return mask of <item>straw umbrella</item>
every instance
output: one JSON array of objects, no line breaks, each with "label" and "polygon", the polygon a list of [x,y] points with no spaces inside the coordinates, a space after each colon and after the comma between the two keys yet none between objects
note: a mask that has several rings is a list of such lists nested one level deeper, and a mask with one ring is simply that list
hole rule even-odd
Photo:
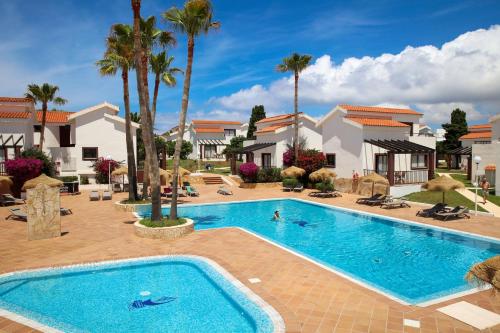
[{"label": "straw umbrella", "polygon": [[171,170],[167,170],[160,168],[159,169],[160,178],[163,177],[165,178],[165,183],[167,183],[169,179],[173,178],[172,177],[172,172]]},{"label": "straw umbrella", "polygon": [[191,174],[192,173],[188,170],[184,168],[179,166],[178,172],[179,180],[178,184],[179,186],[183,185],[181,183],[182,178],[186,176]]},{"label": "straw umbrella", "polygon": [[442,202],[445,203],[445,193],[448,191],[464,188],[464,184],[461,182],[455,180],[450,177],[446,176],[440,176],[433,179],[423,184],[421,187],[430,191],[438,192],[442,192],[443,196]]},{"label": "straw umbrella", "polygon": [[297,166],[292,166],[288,168],[281,171],[281,176],[284,177],[289,177],[296,178],[300,177],[304,175],[306,171],[304,169],[296,167]]},{"label": "straw umbrella", "polygon": [[372,183],[372,195],[373,197],[375,184],[378,184],[389,185],[389,181],[384,177],[374,172],[366,176],[364,176],[360,178],[360,182],[363,182]]},{"label": "straw umbrella", "polygon": [[25,182],[22,188],[24,190],[34,188],[39,184],[43,184],[47,185],[51,187],[62,186],[63,182],[57,179],[49,177],[45,174],[41,174],[41,175],[35,178],[29,180]]},{"label": "straw umbrella", "polygon": [[127,175],[128,175],[128,170],[127,166],[122,166],[112,171],[111,175],[114,176],[122,176],[122,188],[124,188],[124,176]]},{"label": "straw umbrella", "polygon": [[8,176],[1,176],[0,174],[0,183],[3,183],[9,186],[12,186],[13,184],[13,183],[12,179]]},{"label": "straw umbrella", "polygon": [[498,255],[488,259],[483,262],[475,264],[469,271],[464,278],[470,282],[474,282],[480,286],[488,284],[492,286],[496,292],[500,291],[500,255]]},{"label": "straw umbrella", "polygon": [[309,179],[312,181],[321,181],[323,182],[332,178],[338,177],[336,176],[338,175],[334,172],[326,168],[322,168],[313,172],[309,175]]}]

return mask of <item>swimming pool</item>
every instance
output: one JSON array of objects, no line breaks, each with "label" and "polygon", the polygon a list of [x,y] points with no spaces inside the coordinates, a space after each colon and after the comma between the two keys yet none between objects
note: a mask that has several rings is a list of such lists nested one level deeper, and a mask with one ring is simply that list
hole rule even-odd
[{"label": "swimming pool", "polygon": [[194,256],[168,256],[110,262],[5,274],[0,276],[0,309],[0,314],[18,320],[10,313],[15,313],[35,322],[43,325],[42,331],[88,332],[284,332],[284,324],[277,312],[214,262]]},{"label": "swimming pool", "polygon": [[[472,289],[463,278],[469,267],[473,264],[500,253],[500,242],[496,240],[473,236],[431,227],[420,224],[345,210],[295,199],[274,199],[233,203],[179,206],[180,215],[193,219],[197,230],[226,227],[241,227],[315,261],[379,291],[404,303],[417,304]],[[274,210],[280,210],[282,220],[278,222],[272,221]],[[137,213],[141,215],[148,215],[148,206]],[[164,208],[164,214],[168,214],[168,208]]]}]

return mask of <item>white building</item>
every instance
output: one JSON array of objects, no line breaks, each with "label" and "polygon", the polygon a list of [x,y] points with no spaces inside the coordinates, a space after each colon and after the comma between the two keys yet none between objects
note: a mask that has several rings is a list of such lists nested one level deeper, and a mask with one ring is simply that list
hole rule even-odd
[{"label": "white building", "polygon": [[391,185],[399,185],[423,183],[433,176],[435,165],[435,152],[436,140],[435,136],[419,135],[419,123],[422,118],[422,114],[410,109],[401,109],[381,107],[357,106],[343,104],[336,107],[319,121],[318,125],[323,131],[322,149],[327,159],[327,166],[335,171],[339,177],[348,178],[352,177],[354,171],[363,176],[374,171],[388,178]]},{"label": "white building", "polygon": [[[125,137],[125,120],[117,115],[119,111],[117,106],[105,102],[77,112],[53,111],[47,111],[45,134],[43,149],[54,160],[59,176],[87,176],[92,183],[95,175],[91,164],[99,157],[111,156],[112,159],[126,163],[127,155]],[[29,99],[0,97],[0,168],[3,168],[3,162],[8,159],[12,159],[19,155],[22,150],[38,146],[40,135],[41,111],[35,110],[34,105]],[[135,148],[136,146],[136,131],[140,125],[136,123],[132,123],[132,135]]]},{"label": "white building", "polygon": [[[285,114],[266,118],[256,122],[255,140],[249,140],[244,142],[243,152],[246,156],[247,163],[251,161],[263,168],[276,167],[283,167],[283,153],[285,153],[288,145],[292,145],[294,136],[294,114]],[[306,149],[314,149],[321,150],[322,146],[321,129],[316,126],[317,124],[316,120],[305,114],[299,113],[299,140],[305,139]]]},{"label": "white building", "polygon": [[[248,124],[243,124],[238,121],[212,120],[202,120],[196,119],[186,125],[186,129],[182,140],[191,142],[193,146],[193,151],[189,156],[190,159],[210,160],[215,160],[226,159],[222,152],[230,142],[232,138],[239,136],[246,136],[248,128]],[[168,134],[164,136],[167,141],[173,141],[177,140],[178,134],[178,127],[173,127]]]}]

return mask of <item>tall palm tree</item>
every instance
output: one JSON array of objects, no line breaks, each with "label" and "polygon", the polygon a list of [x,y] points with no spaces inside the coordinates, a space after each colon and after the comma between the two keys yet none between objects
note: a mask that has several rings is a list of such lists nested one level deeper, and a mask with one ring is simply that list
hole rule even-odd
[{"label": "tall palm tree", "polygon": [[178,73],[182,73],[182,70],[176,67],[170,67],[175,57],[171,56],[167,57],[166,51],[162,51],[156,55],[152,54],[150,59],[150,63],[151,71],[155,76],[155,81],[153,97],[152,108],[152,115],[153,125],[155,122],[157,99],[159,90],[160,82],[161,81],[170,87],[174,87],[177,82],[175,76]]},{"label": "tall palm tree", "polygon": [[301,55],[297,53],[293,53],[290,57],[283,58],[283,63],[277,65],[276,69],[280,72],[294,72],[294,138],[293,142],[294,150],[294,164],[297,165],[298,158],[299,152],[299,128],[298,95],[298,89],[299,75],[303,70],[309,66],[312,56],[308,55]]},{"label": "tall palm tree", "polygon": [[56,95],[60,87],[46,83],[43,83],[41,86],[36,84],[29,84],[27,88],[26,97],[31,99],[35,104],[39,102],[42,104],[42,116],[39,147],[40,152],[43,149],[44,137],[46,122],[46,115],[48,107],[49,102],[53,103],[57,105],[63,105],[67,103],[67,100],[57,96]]},{"label": "tall palm tree", "polygon": [[[145,19],[141,18],[140,23],[141,37],[141,41],[144,51],[142,58],[142,66],[144,82],[146,89],[149,89],[148,85],[148,78],[149,60],[151,59],[153,50],[157,48],[165,49],[176,44],[176,40],[172,32],[164,31],[156,27],[156,19],[154,16],[150,16]],[[147,157],[144,162],[143,192],[145,194],[150,184],[149,177],[149,165]],[[156,108],[156,101],[157,95],[153,97],[153,103],[154,107],[152,117],[152,124],[154,129],[154,123]],[[149,95],[149,90],[148,91],[148,97]]]},{"label": "tall palm tree", "polygon": [[141,38],[141,18],[140,14],[141,6],[141,0],[131,0],[131,4],[133,12],[134,60],[137,78],[137,86],[139,98],[140,111],[142,131],[142,137],[144,142],[146,154],[146,161],[149,166],[149,173],[151,185],[151,198],[152,204],[151,221],[161,221],[160,181],[158,161],[155,144],[152,120],[149,103],[148,81],[147,74],[148,70],[147,65],[147,47],[143,42]]},{"label": "tall palm tree", "polygon": [[125,126],[128,170],[129,188],[129,200],[134,201],[138,199],[137,192],[137,178],[135,158],[131,128],[131,119],[129,89],[129,78],[128,80],[129,70],[134,67],[133,60],[133,30],[131,26],[124,24],[116,24],[112,26],[110,34],[106,40],[107,48],[104,55],[104,58],[96,62],[99,69],[100,74],[104,76],[115,75],[120,70],[122,79],[123,91],[123,97],[125,109]]},{"label": "tall palm tree", "polygon": [[190,85],[194,52],[195,38],[202,33],[208,33],[211,29],[220,27],[220,23],[212,20],[213,11],[211,1],[209,0],[188,0],[182,8],[173,7],[162,14],[162,17],[170,23],[174,29],[187,35],[187,62],[183,87],[182,106],[179,118],[179,131],[178,138],[175,145],[173,169],[173,189],[170,213],[170,218],[177,219],[177,185],[178,173],[182,143],[182,139],[184,135],[186,118],[188,108]]}]

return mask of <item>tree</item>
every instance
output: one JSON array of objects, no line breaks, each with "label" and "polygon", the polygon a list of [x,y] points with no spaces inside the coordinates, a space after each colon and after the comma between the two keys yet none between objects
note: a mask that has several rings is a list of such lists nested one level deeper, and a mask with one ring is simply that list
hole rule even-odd
[{"label": "tree", "polygon": [[[212,5],[210,0],[188,0],[182,9],[173,7],[162,14],[163,18],[170,22],[173,28],[178,31],[187,35],[187,62],[184,81],[181,111],[179,117],[179,132],[178,137],[183,139],[184,135],[186,118],[188,108],[190,85],[194,52],[195,38],[202,33],[207,33],[212,29],[221,26],[218,22],[212,21]],[[182,145],[182,140],[177,140],[174,153],[173,176],[173,189],[170,216],[171,219],[177,219],[177,186],[178,172],[180,161],[180,156]]]},{"label": "tree", "polygon": [[254,132],[256,131],[256,127],[255,123],[260,120],[266,118],[266,114],[263,105],[257,105],[252,108],[251,116],[250,117],[248,129],[247,134],[247,139],[255,139]]},{"label": "tree", "polygon": [[123,92],[123,98],[125,110],[125,137],[127,152],[128,177],[129,181],[129,200],[134,201],[138,199],[137,190],[137,182],[136,161],[134,152],[133,141],[131,130],[131,117],[129,91],[129,78],[128,80],[129,70],[134,67],[133,60],[133,30],[131,26],[124,24],[116,24],[112,26],[110,34],[106,40],[107,49],[105,50],[104,58],[96,62],[99,69],[100,74],[104,76],[115,75],[119,69],[121,73]]},{"label": "tree", "polygon": [[46,154],[46,153],[35,148],[25,149],[21,154],[21,157],[28,158],[33,158],[42,161],[42,168],[41,172],[47,175],[48,176],[53,177],[55,174],[55,164],[51,157]]},{"label": "tree", "polygon": [[147,53],[141,39],[140,18],[141,0],[131,0],[134,21],[133,25],[134,47],[134,62],[136,70],[138,92],[141,118],[142,136],[144,143],[146,155],[146,160],[149,165],[149,174],[151,185],[151,202],[152,200],[151,217],[151,221],[161,221],[161,215],[160,181],[158,161],[154,139],[153,126],[149,103],[149,97],[147,71]]},{"label": "tree", "polygon": [[[193,150],[193,146],[191,142],[183,140],[182,143],[181,150],[180,159],[184,160],[188,158],[189,154],[191,154]],[[168,141],[167,144],[167,153],[169,156],[173,156],[175,152],[175,149],[176,141]]]},{"label": "tree", "polygon": [[25,182],[40,175],[42,172],[43,165],[43,161],[35,158],[30,157],[26,158],[22,157],[17,158],[12,160],[5,161],[5,167],[7,174],[13,178],[13,182],[14,184],[12,189],[15,196],[19,196],[21,192],[21,189]]},{"label": "tree", "polygon": [[[468,134],[468,127],[466,119],[466,112],[461,110],[457,108],[451,112],[450,123],[442,124],[442,128],[446,130],[445,139],[442,149],[446,152],[448,152],[454,149],[461,147],[461,143],[459,139],[462,135]],[[447,161],[449,169],[451,167],[449,157]]]},{"label": "tree", "polygon": [[39,150],[43,149],[44,136],[45,132],[46,120],[46,115],[48,107],[48,103],[51,102],[57,105],[63,105],[67,103],[67,100],[56,96],[57,91],[58,92],[59,88],[58,86],[47,84],[49,83],[45,83],[40,86],[36,84],[29,84],[25,96],[30,99],[36,104],[38,102],[42,104],[42,115],[40,135]]},{"label": "tree", "polygon": [[294,156],[299,156],[299,148],[298,143],[299,137],[298,102],[298,90],[299,74],[307,67],[308,67],[312,58],[310,55],[299,55],[298,53],[294,53],[289,57],[284,58],[282,63],[276,66],[277,71],[282,72],[294,72],[294,144]]}]

